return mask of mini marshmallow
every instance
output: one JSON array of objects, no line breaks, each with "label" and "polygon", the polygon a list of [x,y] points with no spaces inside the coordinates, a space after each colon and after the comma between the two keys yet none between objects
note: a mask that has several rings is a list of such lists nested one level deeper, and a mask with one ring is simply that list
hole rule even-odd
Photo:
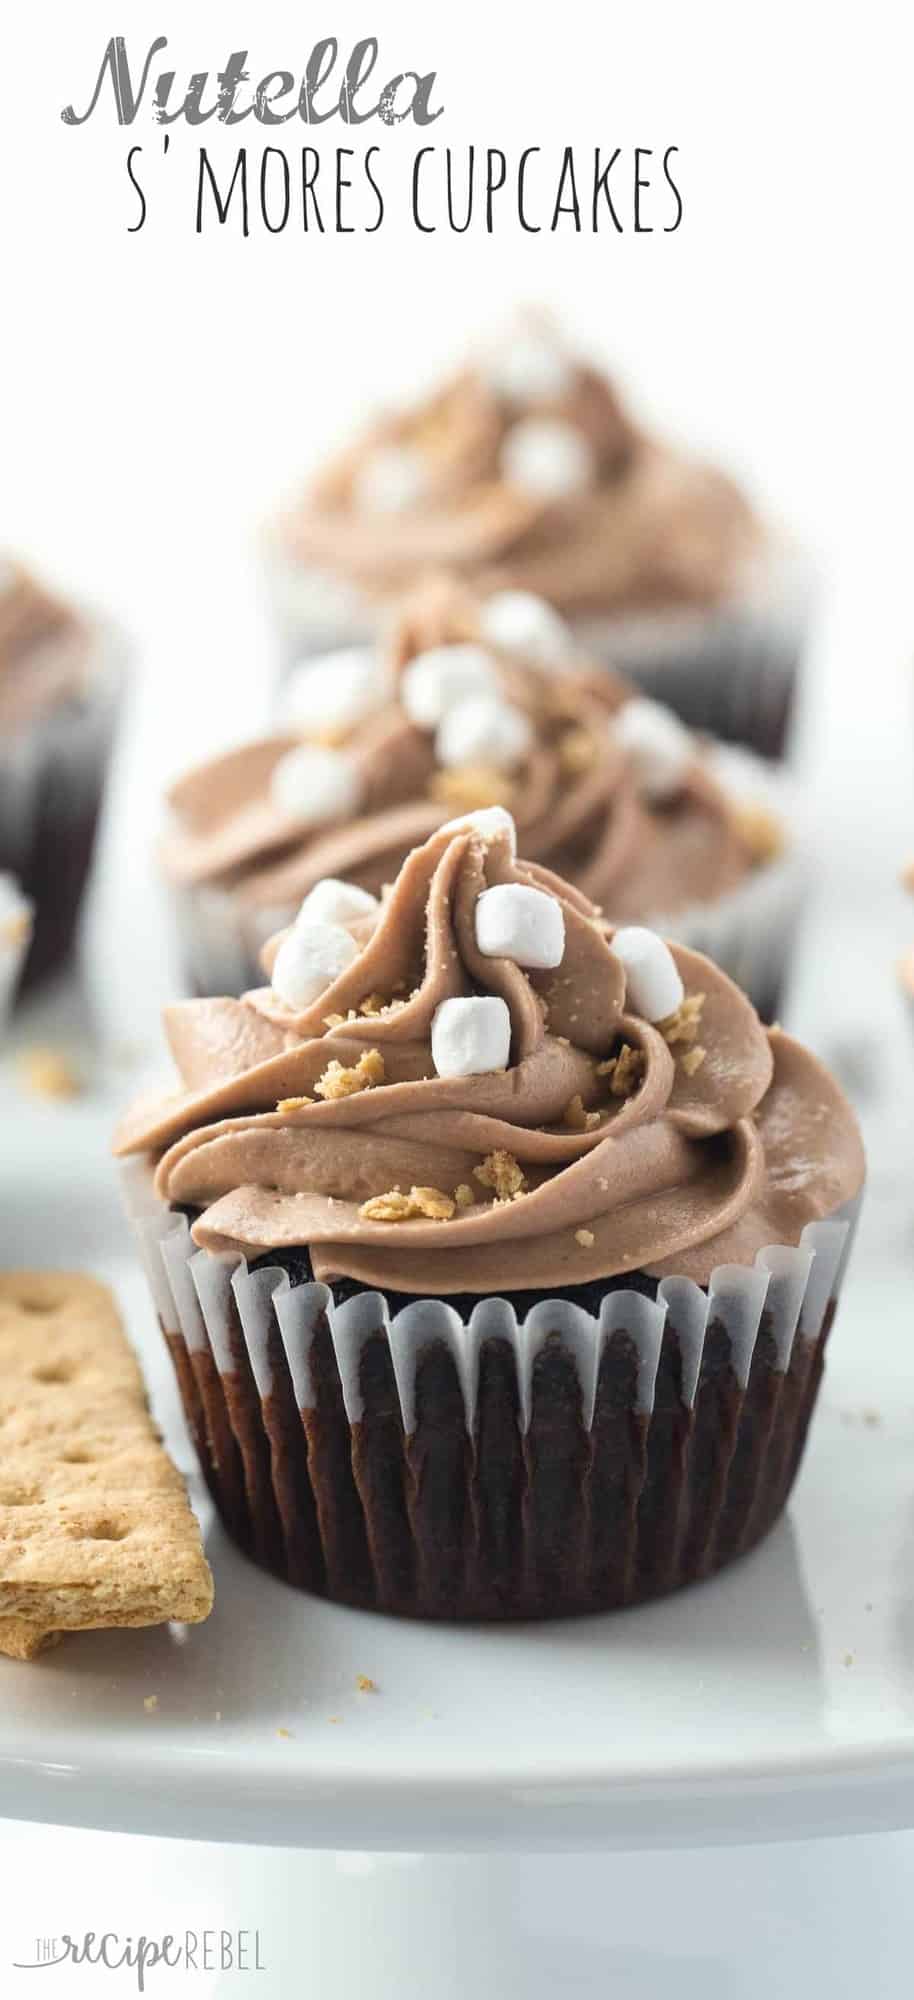
[{"label": "mini marshmallow", "polygon": [[358,886],[335,878],[324,878],[317,882],[304,898],[296,919],[296,923],[317,923],[343,926],[372,914],[379,908],[379,901],[374,895]]},{"label": "mini marshmallow", "polygon": [[445,832],[455,832],[472,827],[486,843],[506,835],[512,858],[517,854],[517,832],[513,816],[504,807],[494,806],[471,811],[460,817],[447,822],[441,830]]},{"label": "mini marshmallow", "polygon": [[359,947],[343,926],[332,923],[302,923],[299,919],[284,939],[277,954],[271,978],[272,989],[287,1006],[296,1010],[308,1007],[338,979],[359,954]]},{"label": "mini marshmallow", "polygon": [[441,1003],[433,1016],[431,1034],[432,1056],[436,1073],[442,1077],[461,1077],[506,1070],[510,1055],[511,1021],[508,1007],[503,998],[492,996],[450,998]]},{"label": "mini marshmallow", "polygon": [[309,735],[325,730],[347,730],[377,711],[393,694],[392,676],[375,653],[366,647],[339,650],[300,664],[290,677],[283,701],[284,714]]},{"label": "mini marshmallow", "polygon": [[438,763],[445,768],[458,769],[479,764],[491,766],[500,771],[513,769],[529,751],[533,738],[532,725],[525,714],[496,696],[483,695],[465,700],[445,714],[436,734],[435,751]]},{"label": "mini marshmallow", "polygon": [[428,482],[427,468],[420,454],[408,446],[393,444],[377,448],[368,455],[356,474],[353,491],[357,508],[368,512],[394,514],[405,512],[419,503],[426,493]]},{"label": "mini marshmallow", "polygon": [[669,947],[657,933],[645,927],[629,926],[616,931],[611,941],[611,949],[624,966],[626,977],[626,1007],[649,1022],[662,1021],[675,1012],[684,998],[683,983]]},{"label": "mini marshmallow", "polygon": [[359,803],[360,787],[358,772],[349,758],[339,751],[316,746],[303,745],[287,752],[274,767],[271,780],[271,793],[276,806],[306,825],[318,825],[348,816],[355,811]]},{"label": "mini marshmallow", "polygon": [[500,465],[504,478],[527,491],[547,499],[559,499],[585,490],[594,482],[595,464],[589,443],[581,431],[571,424],[555,419],[528,418],[514,425],[508,432],[501,450]]},{"label": "mini marshmallow", "polygon": [[565,945],[565,926],[563,909],[555,897],[537,888],[520,884],[503,884],[484,890],[477,900],[475,910],[475,935],[478,948],[484,956],[510,959],[522,967],[541,969],[554,968],[562,962]]},{"label": "mini marshmallow", "polygon": [[515,403],[558,400],[569,392],[574,382],[574,367],[557,342],[533,327],[521,325],[509,330],[502,340],[494,343],[482,358],[481,371],[489,387],[506,400]]},{"label": "mini marshmallow", "polygon": [[680,787],[686,771],[695,760],[696,748],[693,736],[675,715],[661,704],[646,697],[637,697],[626,702],[613,719],[611,727],[614,735],[630,756],[639,787],[647,798],[658,800],[671,796]]},{"label": "mini marshmallow", "polygon": [[525,655],[534,665],[551,667],[565,663],[573,652],[572,634],[566,623],[552,607],[534,593],[523,590],[504,590],[494,594],[484,605],[480,621],[483,634],[492,644]]},{"label": "mini marshmallow", "polygon": [[497,691],[497,676],[491,656],[480,646],[468,643],[436,647],[419,654],[411,661],[402,674],[399,691],[402,704],[411,720],[421,729],[436,728],[448,710],[469,697]]}]

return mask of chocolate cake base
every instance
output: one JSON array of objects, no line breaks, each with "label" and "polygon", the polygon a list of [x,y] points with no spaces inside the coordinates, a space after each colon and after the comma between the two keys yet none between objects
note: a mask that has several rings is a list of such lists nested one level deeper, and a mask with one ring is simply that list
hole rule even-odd
[{"label": "chocolate cake base", "polygon": [[18,989],[24,993],[60,969],[71,953],[92,860],[106,774],[114,733],[122,679],[119,660],[112,656],[100,670],[97,683],[84,699],[65,704],[0,745],[0,870],[12,873],[33,905],[33,933]]},{"label": "chocolate cake base", "polygon": [[[557,1328],[533,1362],[531,1420],[523,1427],[515,1353],[506,1337],[483,1341],[472,1432],[452,1351],[439,1337],[420,1349],[415,1376],[415,1428],[406,1434],[387,1333],[381,1318],[360,1352],[361,1416],[349,1422],[327,1314],[319,1320],[310,1350],[312,1407],[298,1409],[282,1337],[272,1309],[265,1338],[270,1393],[259,1395],[235,1301],[231,1301],[230,1364],[220,1372],[209,1350],[190,1353],[172,1328],[166,1331],[188,1419],[215,1502],[231,1535],[250,1556],[288,1582],[353,1606],[436,1620],[543,1618],[610,1610],[669,1592],[712,1572],[755,1545],[782,1511],[797,1471],[822,1370],[834,1300],[815,1339],[805,1338],[801,1317],[786,1373],[778,1370],[770,1314],[762,1319],[745,1388],[732,1370],[729,1334],[718,1320],[708,1326],[694,1402],[683,1400],[683,1359],[675,1323],[667,1318],[651,1412],[637,1409],[638,1355],[623,1326],[603,1346],[592,1425],[586,1423],[576,1362]],[[564,1296],[594,1315],[610,1290],[656,1295],[656,1281],[641,1272],[573,1288]],[[307,1251],[266,1256],[250,1268],[284,1268],[293,1287],[313,1278]],[[331,1287],[335,1306],[368,1289],[342,1279]],[[520,1319],[545,1297],[536,1291],[508,1299]],[[465,1320],[479,1300],[458,1294],[444,1301]],[[387,1302],[391,1316],[414,1300],[392,1293]]]}]

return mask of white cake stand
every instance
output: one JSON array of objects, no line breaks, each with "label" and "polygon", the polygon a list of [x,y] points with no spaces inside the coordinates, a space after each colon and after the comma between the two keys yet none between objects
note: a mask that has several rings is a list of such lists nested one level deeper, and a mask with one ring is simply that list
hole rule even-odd
[{"label": "white cake stand", "polygon": [[[865,1215],[806,1462],[788,1515],[764,1545],[720,1577],[667,1601],[616,1616],[516,1628],[437,1628],[344,1610],[292,1590],[248,1564],[207,1516],[217,1607],[202,1628],[83,1635],[28,1666],[0,1662],[0,1813],[27,1820],[136,1832],[326,1849],[629,1849],[758,1840],[914,1825],[914,1393],[909,1360],[914,1249],[904,1180],[881,1173]],[[55,1263],[96,1268],[111,1279],[142,1350],[157,1413],[176,1458],[196,1478],[168,1367],[123,1226],[104,1143],[122,1081],[105,1072],[99,1089],[72,1107],[34,1103],[27,1118],[9,1070],[0,1081],[0,1121],[19,1134],[21,1183],[27,1191],[40,1165],[44,1199],[7,1203],[3,1227],[22,1264],[45,1262],[50,1234]],[[904,1074],[891,1102],[870,1112],[903,1130],[914,1079]]]}]

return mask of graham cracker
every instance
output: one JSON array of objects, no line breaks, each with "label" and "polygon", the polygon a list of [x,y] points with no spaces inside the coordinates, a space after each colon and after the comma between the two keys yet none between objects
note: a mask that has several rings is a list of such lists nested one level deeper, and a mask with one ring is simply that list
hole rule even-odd
[{"label": "graham cracker", "polygon": [[149,1413],[142,1377],[110,1291],[90,1276],[54,1272],[0,1272],[0,1653],[27,1660],[64,1631],[114,1626],[135,1627],[169,1621],[200,1622],[211,1610],[214,1586],[181,1476],[166,1454]]}]

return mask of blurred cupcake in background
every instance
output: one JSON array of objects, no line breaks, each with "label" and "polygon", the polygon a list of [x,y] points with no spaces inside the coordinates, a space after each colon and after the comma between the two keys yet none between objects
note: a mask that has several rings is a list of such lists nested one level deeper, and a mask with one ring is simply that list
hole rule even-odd
[{"label": "blurred cupcake in background", "polygon": [[569,628],[544,601],[514,590],[479,599],[447,580],[431,580],[403,604],[385,642],[304,662],[286,682],[283,729],[196,767],[172,788],[162,861],[175,898],[189,983],[193,991],[238,993],[257,982],[260,949],[269,934],[292,920],[303,901],[338,921],[334,899],[341,880],[347,884],[344,918],[373,910],[410,850],[459,813],[509,808],[530,861],[560,873],[602,909],[608,922],[649,922],[714,957],[750,994],[768,1019],[776,1013],[806,874],[789,785],[762,760],[694,735],[674,715],[622,679],[579,660]]},{"label": "blurred cupcake in background", "polygon": [[730,477],[643,430],[607,378],[569,351],[548,319],[521,319],[448,384],[421,404],[380,418],[322,471],[269,532],[269,567],[286,659],[374,635],[395,599],[431,569],[445,568],[482,595],[519,588],[541,596],[570,622],[577,642],[600,661],[624,671],[691,725],[776,758],[783,754],[807,612],[808,580],[797,553],[767,527]]},{"label": "blurred cupcake in background", "polygon": [[4,1026],[13,1000],[32,933],[32,907],[21,891],[14,877],[6,873],[0,873],[0,1030]]},{"label": "blurred cupcake in background", "polygon": [[89,870],[122,678],[122,650],[112,631],[52,593],[17,561],[0,557],[0,870],[15,877],[33,912],[31,939],[22,977],[26,988],[60,967],[70,951]]}]

